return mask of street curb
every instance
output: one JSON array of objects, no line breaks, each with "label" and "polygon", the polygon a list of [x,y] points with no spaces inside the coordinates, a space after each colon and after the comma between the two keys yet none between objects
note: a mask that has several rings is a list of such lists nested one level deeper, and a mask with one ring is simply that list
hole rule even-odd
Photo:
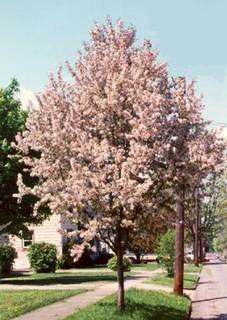
[{"label": "street curb", "polygon": [[200,273],[199,273],[196,284],[195,289],[196,290],[200,280]]},{"label": "street curb", "polygon": [[190,304],[188,313],[186,317],[186,320],[190,320],[192,311],[192,302],[194,301],[192,301],[194,297],[195,292],[195,290],[196,290],[199,283],[200,278],[200,274],[202,270],[202,268],[198,275],[195,287],[193,290],[194,291],[193,293],[193,297],[191,298],[190,299]]},{"label": "street curb", "polygon": [[191,316],[192,308],[192,301],[190,298],[190,304],[189,308],[188,313],[185,320],[190,320]]},{"label": "street curb", "polygon": [[195,286],[191,288],[187,288],[187,287],[183,289],[190,291],[192,291],[192,292],[196,290],[200,279],[200,273],[199,273],[197,278],[196,281]]}]

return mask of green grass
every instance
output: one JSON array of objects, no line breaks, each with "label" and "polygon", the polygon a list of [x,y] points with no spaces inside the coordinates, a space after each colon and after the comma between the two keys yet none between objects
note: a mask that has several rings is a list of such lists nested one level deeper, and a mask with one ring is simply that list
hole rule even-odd
[{"label": "green grass", "polygon": [[64,273],[43,273],[37,274],[39,273],[29,274],[23,274],[15,276],[2,278],[0,280],[0,284],[29,285],[35,285],[39,286],[43,285],[66,284],[76,284],[88,282],[107,281],[116,281],[116,273],[112,272],[107,273],[101,272],[86,272],[77,273],[79,272],[72,273],[66,272]]},{"label": "green grass", "polygon": [[[138,264],[133,264],[132,267],[132,271],[137,271],[141,270],[150,271],[154,271],[162,267],[161,266],[161,265],[155,262],[151,262],[153,263],[142,264],[144,263]],[[194,266],[194,264],[192,263],[187,263],[184,265],[184,269],[186,273],[197,273],[201,271],[202,265],[201,265],[198,267]]]},{"label": "green grass", "polygon": [[[173,278],[168,277],[165,273],[161,273],[163,274],[158,274],[146,280],[145,283],[151,284],[164,285],[170,287],[174,286],[173,285]],[[196,287],[197,279],[197,275],[195,274],[187,274],[187,272],[184,276],[184,288],[187,289],[193,289]]]},{"label": "green grass", "polygon": [[150,263],[144,264],[133,264],[132,267],[132,271],[139,271],[139,269],[141,270],[150,271],[154,271],[160,268],[160,265],[158,263],[154,262]]},{"label": "green grass", "polygon": [[149,291],[134,289],[129,289],[126,294],[126,307],[124,312],[120,313],[116,311],[116,298],[114,294],[97,302],[66,318],[68,320],[139,320],[185,320],[189,310],[190,302],[188,298],[184,297],[178,297],[174,295],[155,291]]},{"label": "green grass", "polygon": [[197,273],[201,271],[202,265],[199,265],[199,267],[197,267],[192,263],[186,263],[184,266],[184,271],[187,273]]},{"label": "green grass", "polygon": [[4,320],[11,319],[15,317],[26,313],[38,308],[64,299],[71,296],[76,295],[86,290],[0,290],[0,320]]}]

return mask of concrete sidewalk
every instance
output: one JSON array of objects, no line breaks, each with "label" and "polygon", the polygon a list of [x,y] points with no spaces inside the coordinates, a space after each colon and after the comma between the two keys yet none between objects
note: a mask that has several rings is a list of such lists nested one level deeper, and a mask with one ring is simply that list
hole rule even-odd
[{"label": "concrete sidewalk", "polygon": [[54,290],[58,289],[59,290],[82,289],[93,290],[98,287],[106,283],[106,281],[102,280],[104,281],[90,282],[85,282],[77,284],[56,284],[36,285],[27,285],[7,284],[0,284],[0,289],[3,290],[50,290]]},{"label": "concrete sidewalk", "polygon": [[[18,317],[14,318],[14,320],[39,320],[43,319],[48,320],[61,320],[73,313],[89,305],[94,303],[103,298],[117,291],[117,283],[109,283],[97,287],[92,291],[86,292],[66,299],[38,309]],[[169,292],[172,292],[172,288],[167,287],[159,285],[145,284],[142,282],[161,271],[157,270],[152,272],[144,271],[137,275],[131,277],[127,277],[125,281],[125,289],[132,288],[139,288],[147,290],[157,290]],[[189,295],[192,291],[185,290],[185,293]]]},{"label": "concrete sidewalk", "polygon": [[[90,304],[94,303],[99,300],[117,291],[117,283],[110,283],[97,287],[95,290],[87,292],[71,297],[59,302],[40,308],[21,316],[14,318],[14,320],[42,320],[40,319],[51,320],[62,319],[80,309],[85,307]],[[125,283],[125,289],[132,287],[136,287],[146,279],[152,276],[152,274],[157,273],[156,271],[154,272],[143,272],[136,276],[126,278]]]},{"label": "concrete sidewalk", "polygon": [[191,320],[227,320],[227,276],[226,278],[227,270],[227,264],[222,262],[218,260],[213,260],[208,263],[203,267],[197,289],[196,289],[194,297],[192,300],[192,307]]}]

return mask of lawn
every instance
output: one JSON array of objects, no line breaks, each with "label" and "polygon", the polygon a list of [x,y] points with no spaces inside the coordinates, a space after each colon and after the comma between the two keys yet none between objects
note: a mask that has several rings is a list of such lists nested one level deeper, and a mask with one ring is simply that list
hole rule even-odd
[{"label": "lawn", "polygon": [[189,311],[190,301],[187,297],[178,297],[174,295],[155,291],[149,291],[134,289],[129,289],[126,294],[126,308],[124,312],[120,313],[116,311],[116,296],[112,295],[103,299],[96,303],[87,307],[64,319],[67,320],[130,320],[185,320]]},{"label": "lawn", "polygon": [[4,320],[11,319],[15,317],[23,314],[38,308],[64,299],[78,294],[86,290],[0,290],[0,320]]},{"label": "lawn", "polygon": [[13,276],[6,277],[0,279],[0,284],[29,285],[44,285],[65,284],[63,285],[72,284],[77,284],[89,282],[106,281],[116,281],[116,272],[105,272],[107,273],[101,272],[80,272],[82,273],[77,272],[73,273],[69,272],[62,272],[60,273],[43,273],[25,274],[17,275],[17,277]]},{"label": "lawn", "polygon": [[[173,286],[173,278],[168,277],[165,272],[161,274],[158,274],[146,280],[145,283],[152,284],[163,285],[171,287]],[[184,276],[184,288],[187,289],[193,289],[196,287],[197,279],[198,278],[197,274],[187,274],[187,272]]]},{"label": "lawn", "polygon": [[[133,264],[132,267],[132,271],[137,271],[141,270],[150,271],[154,271],[162,267],[161,266],[161,265],[155,262],[151,262],[153,263],[141,264]],[[198,267],[197,267],[192,263],[185,263],[184,268],[185,272],[188,273],[197,273],[201,271],[202,265],[201,265]]]},{"label": "lawn", "polygon": [[154,271],[160,268],[160,265],[158,263],[154,262],[150,263],[144,264],[143,263],[139,264],[133,264],[132,267],[132,271],[141,271],[139,270],[148,271]]},{"label": "lawn", "polygon": [[184,266],[184,271],[187,273],[199,273],[201,271],[202,267],[201,263],[199,266],[200,267],[197,267],[193,264],[195,263],[186,263]]}]

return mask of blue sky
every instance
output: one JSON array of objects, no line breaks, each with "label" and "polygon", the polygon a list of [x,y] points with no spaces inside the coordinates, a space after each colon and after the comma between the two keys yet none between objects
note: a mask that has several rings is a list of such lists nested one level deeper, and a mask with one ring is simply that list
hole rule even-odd
[{"label": "blue sky", "polygon": [[81,48],[83,41],[89,39],[89,31],[95,21],[103,23],[108,14],[114,21],[118,18],[123,19],[127,25],[132,24],[137,30],[138,44],[145,38],[150,39],[154,46],[160,53],[160,60],[168,62],[170,74],[175,75],[184,75],[197,80],[198,91],[204,94],[205,109],[204,113],[205,117],[216,121],[227,122],[227,21],[226,17],[227,11],[227,0],[221,0],[82,0],[6,0],[0,0],[0,86],[6,86],[11,78],[15,77],[19,80],[23,94],[29,96],[30,91],[39,91],[44,88],[49,72],[55,72],[59,63],[64,63],[65,59],[74,62],[77,50]]}]

